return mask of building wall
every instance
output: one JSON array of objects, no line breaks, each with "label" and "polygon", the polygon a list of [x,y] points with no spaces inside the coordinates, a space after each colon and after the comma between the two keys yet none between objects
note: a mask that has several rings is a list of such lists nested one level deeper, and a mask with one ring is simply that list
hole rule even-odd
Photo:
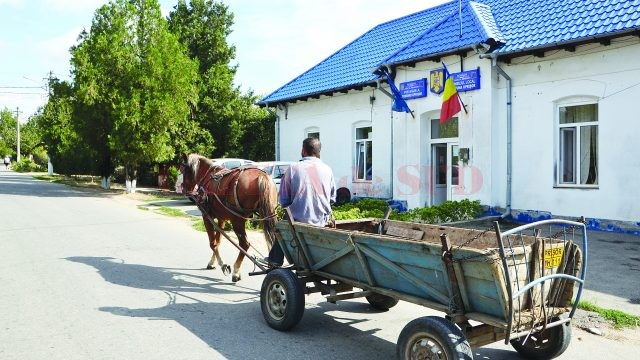
[{"label": "building wall", "polygon": [[[477,55],[471,53],[462,60],[457,56],[442,58],[451,73],[480,68],[481,89],[459,93],[467,109],[467,114],[463,110],[458,114],[459,134],[457,141],[460,148],[470,148],[470,158],[468,163],[461,166],[461,185],[455,189],[451,195],[452,200],[468,199],[479,200],[484,204],[492,204],[491,193],[491,143],[492,139],[491,128],[492,115],[491,96],[491,71],[490,62],[479,59]],[[432,175],[433,165],[431,155],[431,120],[439,118],[442,101],[442,96],[429,92],[426,98],[408,100],[408,104],[415,114],[415,119],[408,114],[394,113],[394,131],[396,175],[395,198],[407,201],[409,207],[428,206],[433,204],[432,193],[433,182]],[[429,61],[419,63],[414,67],[400,67],[395,80],[396,84],[429,76],[431,70],[442,68],[442,64]]]},{"label": "building wall", "polygon": [[[596,44],[579,46],[575,52],[558,51],[543,58],[527,57],[515,59],[512,64],[503,67],[513,80],[513,161],[514,165],[513,182],[513,208],[549,211],[554,215],[565,216],[584,216],[592,218],[640,221],[640,188],[636,185],[640,168],[640,159],[637,146],[640,141],[640,116],[634,107],[640,96],[640,41],[636,36],[613,41],[609,47]],[[557,104],[572,97],[587,97],[595,99],[598,105],[598,187],[590,189],[580,188],[560,188],[555,186],[554,177],[557,143]]]},{"label": "building wall", "polygon": [[[640,222],[640,189],[635,185],[640,167],[637,145],[640,141],[640,114],[633,108],[640,95],[640,61],[640,41],[636,36],[613,41],[609,47],[596,44],[578,46],[575,52],[558,51],[546,53],[544,58],[526,56],[513,59],[512,64],[498,64],[512,78],[513,144],[513,176],[512,209],[544,211],[557,216],[579,216]],[[280,117],[281,160],[298,160],[305,129],[316,127],[320,132],[323,146],[322,159],[333,168],[338,186],[347,186],[354,195],[405,200],[410,208],[431,204],[431,176],[430,119],[438,118],[442,97],[429,93],[427,97],[407,101],[415,116],[390,111],[391,100],[379,90],[370,87],[363,90],[289,104],[286,119],[284,110],[277,110]],[[488,59],[481,59],[474,53],[463,60],[464,70],[480,67],[481,89],[460,94],[467,107],[469,114],[459,113],[459,146],[471,148],[470,161],[463,168],[464,186],[451,196],[454,201],[464,198],[480,200],[483,205],[506,207],[507,165],[507,82],[501,77]],[[589,97],[597,99],[599,110],[599,130],[598,159],[599,185],[597,189],[557,188],[554,182],[554,170],[556,159],[557,103],[571,97]],[[354,155],[354,125],[370,123],[373,128],[373,181],[362,183],[353,183]],[[429,71],[440,67],[440,63],[422,62],[413,67],[398,67],[395,80],[396,84],[429,76]],[[453,73],[460,71],[460,58],[456,56],[442,59]]]},{"label": "building wall", "polygon": [[[390,99],[380,92],[371,87],[359,91],[351,91],[346,94],[337,94],[331,97],[323,96],[318,99],[312,99],[289,104],[286,116],[284,109],[278,109],[280,120],[280,148],[282,160],[299,160],[302,141],[306,136],[306,129],[318,128],[322,145],[321,159],[332,167],[337,186],[349,188],[353,196],[367,196],[383,198],[391,198],[390,183],[390,172],[391,143],[389,138],[390,130]],[[354,134],[356,126],[373,126],[373,180],[369,182],[353,183],[354,157]],[[370,97],[376,97],[372,105]]]}]

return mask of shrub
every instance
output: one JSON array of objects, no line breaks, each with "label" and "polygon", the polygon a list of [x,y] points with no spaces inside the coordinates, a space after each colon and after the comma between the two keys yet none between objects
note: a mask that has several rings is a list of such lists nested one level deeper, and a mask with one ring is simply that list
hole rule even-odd
[{"label": "shrub", "polygon": [[[483,211],[479,201],[472,201],[465,199],[460,201],[448,201],[436,206],[412,209],[406,212],[399,212],[395,210],[391,213],[390,218],[394,220],[427,223],[440,223],[467,220],[475,218]],[[375,199],[364,199],[354,203],[350,203],[340,206],[333,207],[333,212],[336,220],[343,220],[367,218],[369,217],[382,218],[389,204],[385,200]]]},{"label": "shrub", "polygon": [[27,158],[23,158],[18,162],[13,164],[12,167],[13,170],[19,172],[38,172],[45,171],[45,168],[37,164],[31,160]]},{"label": "shrub", "polygon": [[353,203],[349,203],[338,206],[334,206],[332,210],[336,220],[343,220],[365,218],[371,217],[378,218],[383,217],[385,212],[388,207],[388,203],[384,200],[366,198]]},{"label": "shrub", "polygon": [[167,185],[170,190],[174,190],[175,189],[175,185],[178,177],[178,170],[177,168],[173,166],[169,166],[167,176]]}]

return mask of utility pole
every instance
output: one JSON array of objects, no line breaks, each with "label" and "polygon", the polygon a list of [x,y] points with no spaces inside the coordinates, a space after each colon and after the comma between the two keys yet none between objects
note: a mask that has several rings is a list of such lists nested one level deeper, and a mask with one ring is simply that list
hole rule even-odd
[{"label": "utility pole", "polygon": [[20,130],[19,113],[20,115],[19,107],[16,107],[16,113],[17,133],[17,147],[17,162],[20,162],[21,157],[20,154]]}]

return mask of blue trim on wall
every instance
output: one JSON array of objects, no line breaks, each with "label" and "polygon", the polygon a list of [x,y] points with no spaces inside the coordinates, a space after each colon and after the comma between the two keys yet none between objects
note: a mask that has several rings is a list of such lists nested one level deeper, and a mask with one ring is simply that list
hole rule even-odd
[{"label": "blue trim on wall", "polygon": [[[592,230],[635,235],[640,236],[640,222],[612,220],[608,219],[590,218],[586,218],[586,225],[588,230]],[[527,223],[554,218],[553,214],[547,211],[527,210],[512,210],[511,215],[506,219],[519,223]],[[483,216],[498,216],[504,214],[504,208],[494,207],[487,207]],[[557,218],[563,218],[573,220],[577,218],[562,217],[554,216]]]}]

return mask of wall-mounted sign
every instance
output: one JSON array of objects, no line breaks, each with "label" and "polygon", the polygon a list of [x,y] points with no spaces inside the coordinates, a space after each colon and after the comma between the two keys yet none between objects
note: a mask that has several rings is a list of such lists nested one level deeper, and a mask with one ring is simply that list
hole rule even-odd
[{"label": "wall-mounted sign", "polygon": [[430,91],[435,94],[440,94],[443,92],[444,88],[444,69],[437,69],[435,70],[431,70],[430,75]]},{"label": "wall-mounted sign", "polygon": [[413,80],[415,81],[404,82],[400,83],[399,90],[401,94],[403,99],[412,99],[419,98],[427,96],[427,80],[423,78],[424,79]]},{"label": "wall-mounted sign", "polygon": [[467,91],[480,89],[480,71],[478,67],[477,69],[456,73],[450,74],[453,78],[454,83],[458,92],[462,92]]}]

